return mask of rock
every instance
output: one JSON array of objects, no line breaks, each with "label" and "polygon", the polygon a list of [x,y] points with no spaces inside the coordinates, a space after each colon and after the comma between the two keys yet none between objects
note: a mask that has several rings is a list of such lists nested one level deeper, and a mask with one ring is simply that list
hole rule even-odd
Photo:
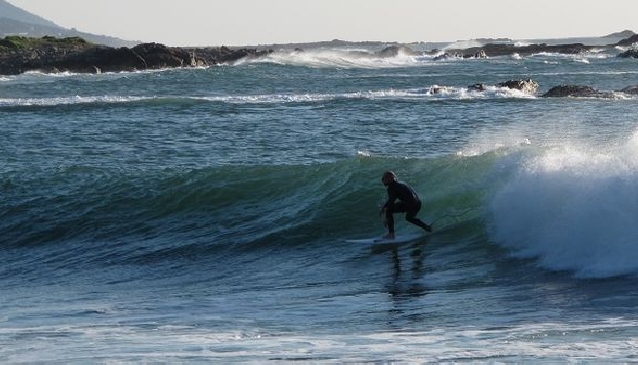
[{"label": "rock", "polygon": [[379,51],[376,55],[379,57],[395,57],[399,55],[399,54],[403,54],[411,56],[415,56],[420,55],[422,54],[414,51],[408,47],[402,46],[391,46]]},{"label": "rock", "polygon": [[516,89],[520,90],[525,93],[532,95],[536,93],[538,88],[538,83],[530,79],[526,80],[511,80],[498,84],[499,87],[507,87],[511,89]]},{"label": "rock", "polygon": [[159,43],[143,43],[132,48],[132,51],[145,61],[146,67],[155,69],[160,68],[194,66],[195,63],[190,53],[179,48],[171,48]]},{"label": "rock", "polygon": [[634,95],[638,95],[638,85],[636,86],[628,86],[620,90],[620,92],[627,94]]},{"label": "rock", "polygon": [[448,59],[452,56],[446,52],[440,55],[436,55],[438,56],[433,57],[433,61],[447,60]]},{"label": "rock", "polygon": [[[511,80],[497,84],[496,86],[501,87],[506,87],[512,89],[517,89],[527,94],[535,94],[538,87],[538,83],[530,79],[525,80]],[[473,85],[468,86],[468,91],[477,91],[481,92],[487,90],[487,85],[482,83],[478,83]]]},{"label": "rock", "polygon": [[243,48],[234,50],[224,46],[220,47],[194,48],[185,48],[184,50],[195,55],[195,61],[198,63],[204,63],[207,65],[231,64],[246,57],[247,58],[256,58],[265,56],[273,52],[272,50],[266,50],[258,51],[255,49],[249,49]]},{"label": "rock", "polygon": [[491,57],[511,55],[515,54],[524,55],[529,55],[544,52],[550,53],[573,54],[578,54],[594,48],[593,46],[587,46],[579,43],[552,45],[547,45],[546,43],[536,44],[532,44],[528,46],[521,47],[517,47],[513,44],[503,43],[489,43],[481,47],[475,47],[462,50],[448,50],[448,52],[459,54],[461,58],[486,57]]},{"label": "rock", "polygon": [[638,58],[638,50],[634,49],[633,49],[626,51],[618,55],[617,57],[624,58]]},{"label": "rock", "polygon": [[448,87],[435,85],[433,85],[429,88],[428,93],[434,95],[439,94],[443,94],[448,92],[449,91]]},{"label": "rock", "polygon": [[633,44],[638,42],[638,34],[634,34],[628,38],[622,40],[613,45],[613,46],[622,47],[631,47]]},{"label": "rock", "polygon": [[471,91],[481,91],[481,92],[486,90],[486,88],[485,84],[479,83],[476,84],[468,86],[468,90]]},{"label": "rock", "polygon": [[474,58],[488,58],[488,57],[484,50],[480,50],[479,52],[475,53]]},{"label": "rock", "polygon": [[185,48],[169,47],[159,43],[143,43],[131,48],[113,48],[88,43],[80,38],[70,38],[58,39],[53,37],[33,38],[11,36],[0,40],[0,74],[7,75],[19,74],[28,71],[37,70],[45,72],[61,72],[68,71],[82,73],[116,72],[181,67],[193,67],[235,62],[246,57],[259,57],[269,54],[272,50],[258,51],[254,49],[237,49],[233,50],[226,47],[214,48],[197,48],[189,49]]},{"label": "rock", "polygon": [[560,85],[550,88],[546,93],[541,96],[546,97],[599,97],[604,95],[597,90],[589,86],[575,85]]},{"label": "rock", "polygon": [[255,58],[263,56],[270,54],[273,50],[265,51],[258,51],[254,49],[238,49],[240,50],[232,51],[228,50],[218,61],[218,63],[233,63],[241,59],[248,58]]}]

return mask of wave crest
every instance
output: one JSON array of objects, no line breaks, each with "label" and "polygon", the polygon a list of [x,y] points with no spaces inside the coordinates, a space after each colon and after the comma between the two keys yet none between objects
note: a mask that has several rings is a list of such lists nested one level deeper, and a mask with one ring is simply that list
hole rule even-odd
[{"label": "wave crest", "polygon": [[496,192],[489,206],[492,216],[491,235],[496,242],[512,251],[516,256],[537,258],[542,266],[555,270],[569,270],[579,277],[608,277],[634,274],[638,272],[638,264],[635,259],[638,252],[634,244],[638,234],[638,227],[634,223],[638,210],[638,149],[638,133],[634,135],[624,146],[604,151],[572,146],[552,149],[536,155],[514,160],[516,167],[510,179]]}]

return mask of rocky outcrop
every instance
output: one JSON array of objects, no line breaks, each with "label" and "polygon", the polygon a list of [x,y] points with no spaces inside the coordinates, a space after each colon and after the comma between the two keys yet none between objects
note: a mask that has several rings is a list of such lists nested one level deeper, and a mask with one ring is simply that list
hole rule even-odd
[{"label": "rocky outcrop", "polygon": [[[447,49],[445,54],[435,57],[435,60],[443,60],[454,57],[459,58],[478,58],[504,56],[517,54],[523,56],[541,53],[578,54],[594,49],[620,47],[630,47],[634,44],[638,43],[638,33],[616,43],[605,46],[591,46],[580,43],[574,43],[551,45],[544,43],[533,44],[525,46],[517,46],[511,43],[488,43],[483,46],[464,49]],[[619,57],[632,57],[637,58],[634,51],[629,50]]]},{"label": "rocky outcrop", "polygon": [[549,53],[572,54],[578,54],[596,48],[592,46],[587,46],[581,43],[554,45],[548,45],[544,43],[518,47],[513,44],[508,43],[498,44],[489,43],[481,47],[474,47],[466,49],[452,50],[447,50],[446,54],[450,57],[465,58],[482,58],[504,56],[516,54],[523,55],[530,55],[545,52]]},{"label": "rocky outcrop", "polygon": [[263,50],[259,51],[255,49],[248,49],[244,48],[238,49],[233,49],[223,46],[221,47],[193,48],[183,48],[183,50],[192,54],[199,63],[203,62],[208,65],[231,64],[243,59],[249,59],[266,56],[274,51],[271,50]]},{"label": "rocky outcrop", "polygon": [[632,50],[628,50],[618,55],[617,57],[624,58],[638,58],[638,50],[634,49],[630,49]]},{"label": "rocky outcrop", "polygon": [[[590,86],[582,85],[559,85],[551,88],[540,97],[567,97],[604,98],[612,98],[620,94],[633,95],[638,96],[638,85],[632,86],[628,86],[620,90],[613,92],[602,92]],[[506,87],[512,89],[517,89],[529,95],[536,95],[539,84],[531,79],[525,80],[511,80],[493,85],[499,87]],[[488,90],[488,85],[481,83],[477,83],[467,87],[467,91],[480,92]],[[445,87],[437,86],[437,89],[445,89]]]},{"label": "rocky outcrop", "polygon": [[422,55],[422,53],[413,51],[411,48],[403,46],[391,46],[385,48],[375,54],[379,57],[395,57],[401,54],[405,55],[414,56]]},{"label": "rocky outcrop", "polygon": [[611,46],[626,47],[631,47],[634,43],[638,43],[638,34],[635,34],[614,44]]},{"label": "rocky outcrop", "polygon": [[486,90],[487,88],[487,86],[485,84],[481,83],[478,83],[468,86],[468,90],[471,91],[477,91],[481,92]]},{"label": "rocky outcrop", "polygon": [[499,87],[506,87],[512,89],[516,89],[520,90],[525,93],[532,95],[536,93],[539,85],[538,83],[530,79],[525,80],[511,80],[498,84]]},{"label": "rocky outcrop", "polygon": [[273,51],[257,51],[253,49],[231,49],[226,47],[189,49],[166,46],[158,43],[143,43],[131,48],[113,48],[91,44],[79,39],[74,39],[62,42],[52,36],[39,39],[20,38],[0,40],[0,74],[9,75],[22,73],[28,71],[59,72],[67,71],[82,73],[114,72],[183,67],[205,66],[232,63],[245,58],[264,56]]},{"label": "rocky outcrop", "polygon": [[560,86],[555,86],[549,89],[542,97],[611,97],[610,93],[603,93],[590,86],[578,85],[558,85]]},{"label": "rocky outcrop", "polygon": [[[531,79],[525,80],[509,80],[505,82],[498,83],[496,86],[501,87],[506,87],[512,89],[516,89],[521,91],[527,94],[532,95],[536,94],[539,84]],[[468,91],[476,91],[481,92],[487,90],[487,85],[482,83],[479,83],[468,86]]]},{"label": "rocky outcrop", "polygon": [[638,95],[638,85],[634,86],[628,86],[618,91],[629,95]]}]

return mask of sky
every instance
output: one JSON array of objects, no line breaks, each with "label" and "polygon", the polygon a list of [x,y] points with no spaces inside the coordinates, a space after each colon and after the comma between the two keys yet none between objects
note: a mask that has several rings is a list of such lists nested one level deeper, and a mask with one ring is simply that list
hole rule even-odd
[{"label": "sky", "polygon": [[492,38],[533,39],[600,36],[628,29],[638,32],[638,0],[389,0],[385,1],[371,0],[189,0],[185,2],[158,0],[7,0],[12,4],[66,28],[75,28],[84,32],[113,36],[128,40],[163,43],[170,46],[243,46],[279,43],[310,42],[337,39],[356,41],[370,40],[407,42],[420,41],[452,41],[479,38]]}]

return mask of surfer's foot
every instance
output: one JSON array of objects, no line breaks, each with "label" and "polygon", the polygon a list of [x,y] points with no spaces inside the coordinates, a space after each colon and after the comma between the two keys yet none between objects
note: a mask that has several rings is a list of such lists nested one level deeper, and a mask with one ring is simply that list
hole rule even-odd
[{"label": "surfer's foot", "polygon": [[394,239],[395,238],[395,234],[393,233],[390,233],[386,234],[386,235],[381,238],[385,240],[391,239]]},{"label": "surfer's foot", "polygon": [[422,228],[427,232],[431,232],[432,230],[432,229],[431,225],[427,225],[427,224]]}]

